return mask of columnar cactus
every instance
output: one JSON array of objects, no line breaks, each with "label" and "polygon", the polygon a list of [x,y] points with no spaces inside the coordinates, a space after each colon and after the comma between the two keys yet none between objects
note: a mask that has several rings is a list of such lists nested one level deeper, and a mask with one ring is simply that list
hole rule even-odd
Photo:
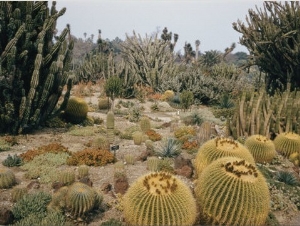
[{"label": "columnar cactus", "polygon": [[10,188],[14,185],[16,184],[16,180],[15,175],[11,170],[3,169],[0,168],[0,189],[6,188]]},{"label": "columnar cactus", "polygon": [[64,117],[65,117],[67,121],[69,121],[73,123],[80,123],[85,119],[87,118],[88,109],[88,105],[86,101],[84,99],[77,97],[71,97],[68,101],[66,108],[64,112]]},{"label": "columnar cactus", "polygon": [[106,126],[107,128],[107,137],[110,144],[112,144],[114,141],[114,130],[115,122],[114,115],[113,111],[109,111],[107,114]]},{"label": "columnar cactus", "polygon": [[153,173],[141,176],[131,185],[125,194],[123,200],[125,221],[130,225],[193,225],[196,218],[196,203],[190,189],[184,182],[172,175],[164,172],[160,172],[158,173]]},{"label": "columnar cactus", "polygon": [[255,162],[253,157],[247,148],[241,144],[240,143],[228,138],[222,138],[218,137],[216,138],[208,141],[203,144],[199,149],[196,156],[194,164],[196,170],[196,174],[199,175],[203,170],[206,167],[215,160],[222,157],[226,157],[233,156],[242,158],[254,164],[254,162]]},{"label": "columnar cactus", "polygon": [[298,134],[290,132],[286,132],[288,133],[280,133],[279,136],[278,134],[274,140],[276,151],[280,152],[283,156],[289,157],[291,154],[296,153],[300,153],[300,137]]},{"label": "columnar cactus", "polygon": [[271,162],[274,157],[275,157],[276,153],[275,146],[272,140],[268,139],[266,136],[260,135],[253,135],[249,137],[246,140],[244,145],[245,145],[253,156],[256,162],[261,163],[267,162]]},{"label": "columnar cactus", "polygon": [[230,226],[235,225],[264,225],[270,209],[270,196],[267,184],[264,177],[252,162],[248,162],[243,159],[235,157],[224,157],[215,161],[205,168],[197,181],[195,189],[195,194],[200,211],[200,222],[209,225],[217,225],[217,224]]},{"label": "columnar cactus", "polygon": [[[13,2],[7,1],[0,4],[1,25],[0,38],[2,41],[0,43],[0,65],[2,78],[0,82],[0,133],[21,133],[36,128],[48,118],[64,108],[70,94],[72,82],[69,78],[70,63],[72,58],[72,51],[74,43],[71,37],[69,25],[63,30],[54,43],[54,35],[56,35],[56,25],[57,19],[65,13],[66,7],[57,12],[55,1],[53,1],[51,11],[48,7],[48,2],[18,1]],[[58,110],[54,110],[62,93],[64,86],[68,83],[68,89],[64,96],[64,100]]]}]

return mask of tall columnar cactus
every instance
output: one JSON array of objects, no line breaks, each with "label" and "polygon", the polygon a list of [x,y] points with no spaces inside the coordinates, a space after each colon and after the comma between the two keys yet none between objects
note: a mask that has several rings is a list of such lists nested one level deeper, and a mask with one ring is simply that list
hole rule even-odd
[{"label": "tall columnar cactus", "polygon": [[114,141],[114,134],[115,120],[113,111],[109,111],[107,114],[106,126],[107,128],[107,137],[110,144],[112,144]]},{"label": "tall columnar cactus", "polygon": [[222,138],[218,137],[216,138],[208,141],[203,144],[199,149],[196,156],[194,164],[196,170],[196,174],[199,176],[204,169],[211,163],[216,160],[222,157],[239,157],[244,159],[248,161],[253,164],[255,163],[254,159],[252,155],[246,147],[241,144],[240,143],[228,138]]},{"label": "tall columnar cactus", "polygon": [[131,185],[124,196],[123,200],[125,221],[130,225],[193,225],[196,218],[196,202],[188,186],[178,178],[162,171],[158,173],[153,173],[141,176]]},{"label": "tall columnar cactus", "polygon": [[66,119],[67,120],[73,123],[80,123],[85,119],[87,118],[88,109],[88,105],[86,101],[84,99],[77,97],[73,97],[69,98],[66,108],[64,112],[64,116]]},{"label": "tall columnar cactus", "polygon": [[17,183],[16,182],[15,174],[10,170],[0,168],[0,189],[6,188],[10,188]]},{"label": "tall columnar cactus", "polygon": [[253,135],[249,137],[246,140],[244,145],[245,145],[253,156],[256,162],[261,163],[267,162],[271,162],[274,157],[275,157],[276,153],[275,146],[272,140],[268,139],[266,136],[260,135]]},{"label": "tall columnar cactus", "polygon": [[278,134],[274,140],[276,151],[280,152],[283,156],[289,157],[291,154],[296,153],[300,153],[300,135],[290,132],[286,132],[288,133],[280,133],[279,136]]},{"label": "tall columnar cactus", "polygon": [[[68,26],[56,37],[56,23],[59,17],[65,13],[66,7],[59,11],[55,10],[56,2],[53,0],[51,11],[48,7],[48,2],[22,1],[17,1],[13,2],[7,1],[0,4],[1,25],[0,34],[0,72],[1,76],[0,83],[0,133],[20,133],[35,128],[41,124],[49,117],[58,112],[54,110],[62,94],[63,88],[66,84],[68,79],[68,89],[64,96],[64,100],[59,110],[64,107],[66,102],[69,97],[72,82],[69,78],[70,63],[72,58],[73,41],[70,34],[70,27]],[[54,42],[54,36],[57,40]]]},{"label": "tall columnar cactus", "polygon": [[200,222],[206,225],[226,225],[230,226],[237,225],[264,225],[270,209],[270,197],[268,187],[263,175],[260,172],[255,166],[255,164],[236,157],[224,157],[215,161],[205,168],[197,181],[195,189],[195,194],[200,211]]}]

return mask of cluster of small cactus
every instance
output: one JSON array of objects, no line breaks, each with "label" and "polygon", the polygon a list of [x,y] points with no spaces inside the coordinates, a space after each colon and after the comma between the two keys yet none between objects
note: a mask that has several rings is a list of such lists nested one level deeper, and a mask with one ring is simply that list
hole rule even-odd
[{"label": "cluster of small cactus", "polygon": [[[48,2],[7,2],[1,3],[0,8],[2,17],[0,37],[2,41],[0,47],[1,51],[1,74],[4,78],[1,80],[0,123],[0,132],[6,132],[15,134],[25,132],[29,130],[34,129],[41,124],[51,115],[61,111],[64,107],[69,97],[72,85],[72,81],[69,77],[70,64],[72,59],[72,51],[74,44],[70,32],[69,24],[61,33],[54,43],[54,37],[56,34],[56,23],[59,17],[65,13],[66,7],[59,11],[56,10],[56,3],[52,2],[51,11],[48,7]],[[66,84],[67,83],[67,91],[64,95],[64,100],[58,109],[55,108]]]},{"label": "cluster of small cactus", "polygon": [[10,188],[14,185],[16,184],[16,179],[15,175],[11,170],[3,168],[0,168],[0,189],[9,188]]},{"label": "cluster of small cactus", "polygon": [[95,148],[89,148],[82,150],[75,153],[67,159],[67,164],[70,165],[78,165],[97,166],[103,166],[109,163],[113,163],[115,160],[114,154],[107,150],[102,150]]},{"label": "cluster of small cactus", "polygon": [[263,163],[267,162],[268,163],[272,161],[276,154],[275,146],[272,140],[268,139],[266,136],[260,135],[253,135],[249,137],[248,137],[245,142],[244,144],[248,149],[254,158],[255,161],[259,163]]},{"label": "cluster of small cactus", "polygon": [[84,121],[87,117],[88,110],[88,106],[87,102],[83,99],[78,97],[70,97],[67,104],[66,108],[64,111],[64,116],[67,121],[73,123],[80,123]]},{"label": "cluster of small cactus", "polygon": [[196,156],[194,164],[196,170],[196,174],[200,175],[201,172],[211,163],[219,158],[232,156],[233,157],[238,157],[246,160],[252,163],[255,163],[254,159],[252,155],[246,147],[239,143],[231,139],[227,138],[223,138],[217,137],[206,142],[200,147]]},{"label": "cluster of small cactus", "polygon": [[129,188],[125,194],[123,200],[125,221],[130,225],[193,225],[196,219],[196,203],[189,187],[182,181],[178,178],[168,173],[162,172],[157,173],[152,173],[139,177]]},{"label": "cluster of small cactus", "polygon": [[200,222],[210,225],[214,225],[218,224],[223,225],[264,225],[270,209],[270,196],[268,187],[264,177],[256,167],[254,163],[246,161],[243,159],[235,157],[225,157],[216,160],[205,168],[200,175],[196,183],[195,194],[200,211]]},{"label": "cluster of small cactus", "polygon": [[292,154],[295,153],[300,153],[300,135],[297,134],[292,132],[285,132],[287,133],[282,133],[278,134],[274,140],[274,142],[276,150],[277,151],[283,155],[283,156],[288,157]]}]

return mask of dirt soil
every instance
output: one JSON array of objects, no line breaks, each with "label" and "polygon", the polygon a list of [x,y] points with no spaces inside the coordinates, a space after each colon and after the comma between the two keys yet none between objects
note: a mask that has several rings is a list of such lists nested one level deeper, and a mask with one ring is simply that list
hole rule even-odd
[{"label": "dirt soil", "polygon": [[[66,128],[42,128],[30,134],[17,136],[18,143],[12,147],[9,151],[0,152],[0,163],[9,155],[20,154],[32,149],[51,143],[59,143],[68,148],[70,151],[74,152],[85,149],[88,141],[93,139],[97,134],[89,136],[75,136],[70,134]],[[112,185],[111,189],[108,193],[104,194],[103,210],[94,216],[88,225],[94,226],[98,226],[103,222],[111,218],[123,220],[122,211],[118,210],[119,202],[113,186],[114,182],[114,164],[109,164],[103,167],[90,167],[90,179],[93,183],[93,187],[99,191],[104,191],[105,185]],[[152,119],[151,122],[152,127],[180,118],[179,114],[184,114],[176,109],[170,110],[163,112],[157,112],[153,113],[150,108],[153,102],[148,102],[143,104],[144,110],[143,114],[147,115]],[[125,154],[131,154],[135,157],[139,157],[146,148],[145,144],[139,145],[135,145],[132,140],[128,140],[117,138],[116,142],[119,146],[119,150],[115,152],[117,160],[124,161]],[[275,211],[274,213],[281,225],[300,225],[300,216],[299,211],[291,210]],[[125,165],[126,173],[130,184],[140,176],[148,172],[146,162],[136,161],[134,165]],[[10,196],[11,189],[0,189],[0,209],[5,207],[10,209],[13,205]],[[12,169],[19,183],[15,186],[25,187],[34,180],[25,179],[25,172],[18,167],[13,167]],[[115,128],[122,130],[134,124],[133,122],[129,122],[124,116],[115,116]],[[170,131],[170,127],[155,130],[164,137],[172,136],[174,134]],[[40,184],[39,190],[45,190],[51,193],[55,192],[50,184]],[[96,111],[89,112],[89,115],[99,117],[105,120],[106,116],[105,112]],[[93,106],[97,105],[97,95],[94,95],[93,97],[86,100]],[[204,115],[209,115],[209,117],[214,117],[207,107],[200,107]],[[182,179],[190,186],[193,187],[193,178],[189,179],[182,176],[178,176]],[[72,168],[76,170],[76,166],[69,166],[65,165],[57,169],[57,172],[64,168]],[[190,155],[185,155],[189,158],[194,158]]]}]

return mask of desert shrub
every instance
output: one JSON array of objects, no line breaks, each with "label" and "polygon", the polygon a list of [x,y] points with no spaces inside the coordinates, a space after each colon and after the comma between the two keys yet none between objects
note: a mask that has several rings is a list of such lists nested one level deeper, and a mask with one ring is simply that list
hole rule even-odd
[{"label": "desert shrub", "polygon": [[11,148],[11,144],[4,139],[5,138],[0,138],[0,152],[7,151]]},{"label": "desert shrub", "polygon": [[129,108],[128,116],[128,120],[131,122],[137,122],[139,121],[142,114],[141,113],[142,111],[141,106],[140,108],[138,104],[134,104],[133,106]]},{"label": "desert shrub", "polygon": [[112,218],[110,218],[110,219],[106,221],[101,223],[100,226],[121,226],[123,225],[122,222],[116,219]]},{"label": "desert shrub", "polygon": [[232,108],[214,108],[212,109],[213,115],[217,118],[225,117],[223,118],[229,118],[233,116],[236,109],[234,107]]},{"label": "desert shrub", "polygon": [[76,127],[72,127],[68,133],[71,135],[76,136],[91,136],[95,135],[95,133],[99,132],[96,130],[98,129],[93,126],[89,126],[83,127],[74,126]]},{"label": "desert shrub", "polygon": [[180,127],[176,129],[175,128],[174,135],[175,137],[180,140],[185,136],[188,135],[195,136],[196,134],[196,132],[194,128],[190,126],[182,126]]},{"label": "desert shrub", "polygon": [[48,204],[51,200],[51,195],[45,192],[41,191],[36,193],[24,195],[12,208],[12,212],[16,220],[19,220],[25,218],[31,214],[40,215],[45,216],[47,211],[47,206]]},{"label": "desert shrub", "polygon": [[224,93],[221,97],[219,101],[219,107],[222,109],[226,108],[225,109],[233,108],[234,106],[234,102],[231,97],[228,93]]},{"label": "desert shrub", "polygon": [[102,150],[95,148],[89,148],[82,150],[75,153],[67,159],[67,164],[70,165],[78,165],[97,166],[103,166],[109,163],[113,163],[115,160],[114,154],[107,150]]},{"label": "desert shrub", "polygon": [[196,153],[198,151],[199,147],[199,143],[197,139],[189,139],[185,141],[184,141],[181,147],[183,149],[187,150],[188,153],[193,154],[191,153]]},{"label": "desert shrub", "polygon": [[104,97],[106,98],[99,98],[98,103],[98,108],[101,110],[106,110],[110,109],[111,105],[111,102],[108,97]]},{"label": "desert shrub", "polygon": [[192,104],[193,104],[194,100],[194,96],[192,92],[191,91],[183,90],[181,94],[180,93],[180,97],[181,103],[180,104],[182,108],[186,110],[189,109]]},{"label": "desert shrub", "polygon": [[0,189],[5,189],[10,188],[16,184],[16,180],[15,175],[11,170],[3,168],[4,169],[0,168]]},{"label": "desert shrub", "polygon": [[162,171],[167,172],[173,174],[175,173],[173,165],[173,161],[171,159],[165,158],[164,159],[160,159],[160,161],[158,163],[158,171]]},{"label": "desert shrub", "polygon": [[203,119],[199,113],[200,112],[193,112],[184,117],[183,118],[182,120],[184,124],[188,126],[189,125],[198,125],[198,126],[202,124],[203,120]]},{"label": "desert shrub", "polygon": [[162,136],[154,130],[152,129],[151,129],[147,131],[146,134],[148,136],[150,140],[156,142],[154,141],[158,141],[162,139]]},{"label": "desert shrub", "polygon": [[98,136],[91,141],[91,146],[95,148],[98,148],[102,150],[108,150],[110,149],[110,145],[106,137],[102,135],[100,135]]},{"label": "desert shrub", "polygon": [[57,117],[50,118],[45,121],[45,126],[52,128],[64,128],[68,125],[67,124],[60,116],[55,116]]},{"label": "desert shrub", "polygon": [[298,179],[297,179],[295,175],[290,172],[284,171],[279,171],[278,173],[277,171],[276,179],[279,181],[292,186],[298,185],[299,183]]},{"label": "desert shrub", "polygon": [[165,157],[174,157],[180,154],[181,152],[181,144],[177,139],[173,138],[168,138],[164,140],[160,148],[156,153],[158,156]]},{"label": "desert shrub", "polygon": [[25,177],[31,179],[33,179],[40,178],[40,182],[43,183],[53,182],[57,180],[57,167],[66,164],[66,159],[70,156],[69,153],[63,152],[59,153],[45,153],[37,156],[32,159],[31,161],[25,162],[25,164],[21,166],[21,169],[26,170]]},{"label": "desert shrub", "polygon": [[175,96],[174,91],[170,90],[166,90],[161,97],[161,100],[164,101],[169,101],[170,100]]},{"label": "desert shrub", "polygon": [[135,126],[131,126],[127,128],[122,132],[121,131],[120,138],[123,139],[128,139],[130,140],[134,138],[132,136],[134,132],[139,131],[140,131],[140,127],[136,125]]},{"label": "desert shrub", "polygon": [[11,199],[13,202],[17,202],[17,201],[21,200],[24,195],[28,194],[28,189],[23,187],[23,188],[16,187],[12,189],[11,194]]},{"label": "desert shrub", "polygon": [[6,159],[2,161],[2,164],[7,167],[21,166],[23,163],[22,158],[17,155],[16,154],[12,156],[11,157],[10,153]]},{"label": "desert shrub", "polygon": [[49,143],[51,144],[41,146],[36,149],[32,149],[27,151],[24,153],[20,154],[20,156],[22,159],[22,160],[26,162],[31,160],[36,156],[46,153],[55,153],[53,154],[60,153],[66,153],[70,155],[71,155],[71,153],[68,149],[68,148],[58,143]]},{"label": "desert shrub", "polygon": [[150,109],[153,111],[159,111],[159,107],[157,102],[153,102],[155,103],[151,104]]}]

